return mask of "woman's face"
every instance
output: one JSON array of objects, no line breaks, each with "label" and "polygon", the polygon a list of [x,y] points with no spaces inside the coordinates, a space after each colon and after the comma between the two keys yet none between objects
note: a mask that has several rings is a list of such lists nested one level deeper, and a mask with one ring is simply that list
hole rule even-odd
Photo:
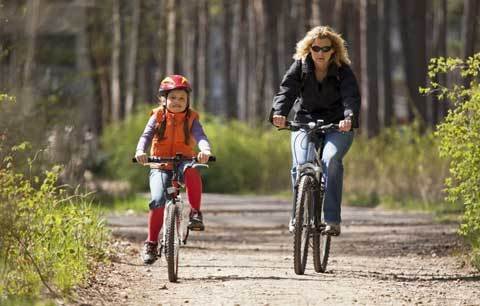
[{"label": "woman's face", "polygon": [[175,113],[183,112],[186,108],[188,103],[188,95],[186,91],[182,90],[173,90],[168,93],[166,106],[169,111]]},{"label": "woman's face", "polygon": [[334,53],[333,45],[330,39],[326,38],[316,38],[313,42],[311,47],[310,48],[310,52],[312,56],[313,61],[318,65],[328,65],[329,61]]}]

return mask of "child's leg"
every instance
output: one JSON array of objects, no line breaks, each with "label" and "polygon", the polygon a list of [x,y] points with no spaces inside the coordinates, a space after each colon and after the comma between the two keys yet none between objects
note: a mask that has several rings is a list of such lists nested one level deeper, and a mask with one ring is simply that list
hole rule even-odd
[{"label": "child's leg", "polygon": [[148,236],[147,241],[150,242],[157,243],[158,239],[158,236],[163,224],[164,208],[165,207],[160,207],[158,208],[152,209],[149,211],[148,222]]},{"label": "child's leg", "polygon": [[187,168],[184,172],[184,180],[186,187],[187,196],[192,209],[199,211],[201,204],[202,184],[202,180],[199,171],[193,168]]},{"label": "child's leg", "polygon": [[151,195],[151,200],[149,204],[150,209],[148,219],[148,237],[146,241],[156,243],[158,240],[158,236],[163,224],[163,219],[165,204],[167,200],[166,189],[170,181],[171,177],[171,173],[166,171],[155,169],[150,170],[150,175],[149,179]]}]

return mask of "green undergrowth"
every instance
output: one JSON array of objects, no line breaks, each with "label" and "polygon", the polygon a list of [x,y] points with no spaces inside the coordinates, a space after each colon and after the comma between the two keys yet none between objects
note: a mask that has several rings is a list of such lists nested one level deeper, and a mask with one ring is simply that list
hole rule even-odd
[{"label": "green undergrowth", "polygon": [[[4,158],[0,163],[0,304],[10,304],[22,301],[35,304],[37,299],[47,297],[67,297],[74,287],[85,283],[89,271],[95,267],[96,263],[106,258],[106,245],[109,235],[100,213],[85,196],[56,185],[61,168],[57,166],[44,171],[42,175],[30,175],[37,165],[34,159],[24,160],[16,157],[16,152],[29,146],[5,147],[0,142],[0,150]],[[24,173],[18,169],[33,169]]]}]

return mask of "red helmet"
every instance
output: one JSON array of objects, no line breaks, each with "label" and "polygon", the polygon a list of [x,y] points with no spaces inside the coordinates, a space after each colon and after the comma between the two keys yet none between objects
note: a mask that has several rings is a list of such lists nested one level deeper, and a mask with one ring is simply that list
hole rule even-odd
[{"label": "red helmet", "polygon": [[159,89],[158,91],[160,95],[165,95],[170,91],[175,89],[186,90],[189,94],[192,90],[191,86],[186,77],[180,75],[170,75],[163,79],[160,84]]}]

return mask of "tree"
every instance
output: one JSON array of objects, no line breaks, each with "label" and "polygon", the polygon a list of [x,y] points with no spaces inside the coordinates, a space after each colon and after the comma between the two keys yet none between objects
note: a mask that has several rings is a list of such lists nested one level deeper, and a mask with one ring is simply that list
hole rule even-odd
[{"label": "tree", "polygon": [[[433,33],[433,48],[432,57],[447,57],[447,45],[446,41],[447,33],[447,0],[438,0],[438,7],[434,10]],[[447,115],[448,104],[447,100],[441,100],[434,96],[432,98],[432,123],[436,125]],[[439,74],[435,76],[434,81],[443,84],[447,84],[447,79],[446,74]]]},{"label": "tree", "polygon": [[125,112],[126,116],[131,115],[134,101],[136,68],[137,59],[138,43],[138,31],[140,20],[140,0],[131,2],[133,14],[131,24],[129,44],[129,49],[127,67],[126,97],[125,108]]},{"label": "tree", "polygon": [[120,0],[112,0],[112,15],[113,37],[112,51],[111,74],[111,120],[114,122],[118,122],[121,118],[121,109],[120,74],[120,60],[121,38],[122,40],[121,31]]},{"label": "tree", "polygon": [[408,1],[398,0],[398,8],[400,20],[400,28],[404,61],[403,65],[405,73],[406,83],[408,90],[408,94],[407,98],[410,110],[409,119],[413,119],[413,114],[424,125],[427,121],[427,115],[426,98],[418,93],[418,88],[426,84],[427,67],[426,48],[427,50],[426,27],[426,1]]},{"label": "tree", "polygon": [[360,17],[361,39],[361,54],[362,60],[361,65],[361,88],[363,96],[362,124],[366,132],[368,137],[372,137],[378,134],[379,130],[378,107],[377,64],[377,5],[376,0],[362,0],[361,5]]},{"label": "tree", "polygon": [[231,77],[232,63],[232,43],[233,21],[233,11],[232,2],[229,0],[223,0],[223,12],[224,10],[223,19],[223,46],[224,56],[223,71],[224,89],[227,114],[227,118],[235,118],[237,114],[237,105],[233,88],[233,81]]},{"label": "tree", "polygon": [[382,75],[381,82],[382,80],[383,98],[383,106],[382,123],[385,128],[392,124],[392,120],[394,116],[393,107],[394,103],[392,89],[392,74],[393,68],[391,64],[391,49],[390,45],[391,37],[391,4],[389,0],[382,0],[380,3],[380,18],[379,25],[380,23],[381,41]]},{"label": "tree", "polygon": [[[477,34],[476,32],[477,30],[478,9],[480,6],[478,0],[464,0],[464,10],[462,26],[462,43],[463,47],[462,52],[462,57],[466,59],[468,57],[473,55],[474,51]],[[464,86],[469,86],[470,80],[469,78],[464,78]]]}]

